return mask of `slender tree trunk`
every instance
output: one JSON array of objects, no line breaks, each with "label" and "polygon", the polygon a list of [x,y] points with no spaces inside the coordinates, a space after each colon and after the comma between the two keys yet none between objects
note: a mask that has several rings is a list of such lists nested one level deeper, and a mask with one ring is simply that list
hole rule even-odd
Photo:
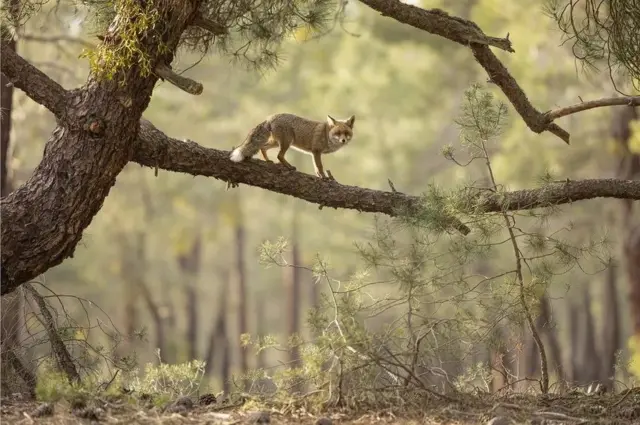
[{"label": "slender tree trunk", "polygon": [[218,310],[211,331],[205,356],[206,362],[205,373],[209,376],[215,371],[216,350],[219,354],[221,359],[221,366],[224,353],[224,347],[229,345],[227,330],[227,316],[228,312],[227,308],[228,300],[227,298],[228,294],[229,283],[228,285],[229,275],[228,270],[225,269],[221,274],[220,287],[218,298]]},{"label": "slender tree trunk", "polygon": [[549,348],[549,362],[555,369],[559,383],[560,392],[563,392],[566,386],[566,375],[563,363],[561,347],[555,329],[555,322],[552,314],[551,305],[548,295],[545,293],[540,301],[541,303],[541,310],[540,314],[542,319],[543,332],[546,336],[547,344]]},{"label": "slender tree trunk", "polygon": [[[240,199],[236,199],[237,204],[235,228],[234,229],[235,251],[234,283],[237,293],[237,305],[238,331],[240,335],[248,333],[248,316],[247,307],[248,297],[246,285],[246,269],[244,253],[245,252],[246,234],[240,201]],[[240,346],[239,365],[242,374],[247,373],[249,368],[248,363],[248,354],[246,349]],[[247,391],[250,384],[248,380],[245,380],[244,385]]]},{"label": "slender tree trunk", "polygon": [[600,369],[601,363],[600,355],[596,345],[596,329],[591,308],[591,296],[589,287],[584,287],[583,297],[584,301],[583,306],[586,316],[584,323],[582,335],[583,335],[583,343],[581,349],[583,353],[583,366],[584,370],[582,373],[584,377],[584,382],[590,384],[598,381],[602,373]]},{"label": "slender tree trunk", "polygon": [[178,262],[185,277],[186,283],[185,291],[186,297],[187,336],[188,356],[189,360],[197,359],[198,345],[197,337],[198,333],[198,287],[197,283],[201,265],[201,237],[198,233],[194,239],[189,250],[186,254],[178,256]]},{"label": "slender tree trunk", "polygon": [[[293,219],[292,237],[291,267],[285,268],[285,274],[284,278],[286,289],[288,296],[288,303],[287,328],[289,336],[295,335],[300,336],[300,305],[301,301],[300,292],[300,271],[298,267],[300,264],[299,244],[297,239],[296,218]],[[299,347],[296,345],[290,349],[289,358],[292,367],[296,367],[299,360]]]},{"label": "slender tree trunk", "polygon": [[[0,139],[1,143],[0,184],[1,197],[7,196],[12,190],[12,183],[10,177],[10,139],[12,124],[13,90],[13,86],[4,74],[0,73],[0,103],[1,107],[0,114]],[[16,50],[16,40],[12,38],[9,40],[2,39],[1,48],[4,49]]]},{"label": "slender tree trunk", "polygon": [[136,341],[135,334],[139,324],[139,319],[137,302],[141,291],[139,286],[140,278],[140,268],[145,266],[141,262],[140,256],[143,252],[139,246],[140,240],[138,233],[130,234],[121,233],[118,237],[121,251],[121,280],[123,295],[123,317],[125,337],[125,342],[120,348],[121,355],[129,355],[131,351],[136,348]]},{"label": "slender tree trunk", "polygon": [[608,390],[612,390],[615,382],[615,374],[616,354],[621,345],[620,327],[619,304],[617,296],[616,273],[617,266],[612,263],[608,268],[605,282],[602,319],[604,323],[602,331],[602,370],[603,374],[600,379]]},{"label": "slender tree trunk", "polygon": [[[299,267],[301,262],[300,257],[300,251],[298,239],[298,223],[297,211],[294,205],[293,212],[291,241],[292,239],[291,266],[283,269],[284,273],[285,291],[288,295],[287,333],[289,337],[295,336],[295,341],[300,337],[300,315],[301,293],[301,275]],[[299,367],[300,353],[298,343],[294,342],[294,344],[289,350],[289,360],[291,368]],[[296,385],[291,389],[294,393],[302,391],[301,385]]]},{"label": "slender tree trunk", "polygon": [[[262,338],[267,335],[266,324],[265,303],[262,299],[255,302],[256,308],[257,330],[258,336]],[[266,368],[266,350],[261,350],[257,355],[257,368],[262,369]]]},{"label": "slender tree trunk", "polygon": [[580,355],[579,340],[580,342],[580,322],[582,319],[580,312],[580,308],[573,302],[568,302],[569,314],[569,322],[570,344],[571,349],[570,364],[570,375],[569,379],[572,384],[575,384],[581,380],[580,374],[583,369],[582,364],[582,358]]}]

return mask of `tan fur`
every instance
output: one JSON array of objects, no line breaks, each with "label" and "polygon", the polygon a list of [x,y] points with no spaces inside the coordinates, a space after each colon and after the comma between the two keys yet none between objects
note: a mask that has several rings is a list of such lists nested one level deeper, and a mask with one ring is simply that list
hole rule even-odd
[{"label": "tan fur", "polygon": [[290,147],[294,149],[311,155],[313,159],[315,172],[318,177],[326,178],[321,159],[321,155],[335,152],[350,142],[353,136],[354,116],[346,120],[337,120],[328,115],[326,122],[315,121],[287,113],[281,113],[270,117],[251,131],[242,145],[233,150],[230,156],[232,161],[239,162],[256,154],[260,151],[265,161],[271,161],[268,156],[267,151],[279,147],[277,157],[280,163],[289,168],[296,169],[285,158],[285,154]]}]

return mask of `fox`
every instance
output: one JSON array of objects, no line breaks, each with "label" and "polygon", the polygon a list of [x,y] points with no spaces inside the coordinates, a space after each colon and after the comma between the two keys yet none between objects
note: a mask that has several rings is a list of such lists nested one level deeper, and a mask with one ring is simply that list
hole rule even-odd
[{"label": "fox", "polygon": [[271,116],[254,128],[247,136],[244,142],[230,153],[230,159],[234,162],[239,162],[252,157],[260,151],[265,161],[274,162],[268,158],[267,150],[279,147],[277,158],[282,165],[290,169],[297,169],[285,159],[285,155],[290,147],[301,152],[311,155],[313,160],[315,175],[320,178],[330,178],[325,172],[321,159],[321,155],[335,152],[347,145],[352,140],[355,118],[355,114],[344,120],[338,120],[327,114],[326,121],[316,121],[288,113],[280,113]]}]

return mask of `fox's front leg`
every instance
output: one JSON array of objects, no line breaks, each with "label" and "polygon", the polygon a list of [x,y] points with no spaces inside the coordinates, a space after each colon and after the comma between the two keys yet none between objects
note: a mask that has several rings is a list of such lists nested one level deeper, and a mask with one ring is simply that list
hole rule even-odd
[{"label": "fox's front leg", "polygon": [[315,173],[317,177],[324,178],[328,178],[324,171],[321,159],[321,153],[319,152],[313,152],[313,158]]}]

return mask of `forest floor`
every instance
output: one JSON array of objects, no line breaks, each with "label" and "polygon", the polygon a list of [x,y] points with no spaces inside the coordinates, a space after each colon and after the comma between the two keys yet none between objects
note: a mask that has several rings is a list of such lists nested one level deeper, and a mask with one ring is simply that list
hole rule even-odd
[{"label": "forest floor", "polygon": [[460,396],[454,401],[441,402],[427,401],[419,411],[404,410],[400,408],[377,411],[370,409],[366,412],[351,411],[344,409],[329,411],[323,415],[312,415],[299,410],[295,412],[272,410],[254,411],[216,405],[201,405],[179,400],[161,408],[155,407],[145,408],[130,403],[98,399],[74,408],[67,402],[49,403],[26,401],[13,397],[1,399],[1,420],[3,424],[26,424],[39,423],[46,424],[105,423],[148,424],[209,424],[213,425],[250,424],[307,424],[311,425],[400,424],[407,425],[466,424],[489,424],[493,425],[524,424],[554,425],[558,424],[640,424],[640,387],[610,395],[592,395],[578,394],[539,396],[512,395],[504,398],[473,396]]}]

